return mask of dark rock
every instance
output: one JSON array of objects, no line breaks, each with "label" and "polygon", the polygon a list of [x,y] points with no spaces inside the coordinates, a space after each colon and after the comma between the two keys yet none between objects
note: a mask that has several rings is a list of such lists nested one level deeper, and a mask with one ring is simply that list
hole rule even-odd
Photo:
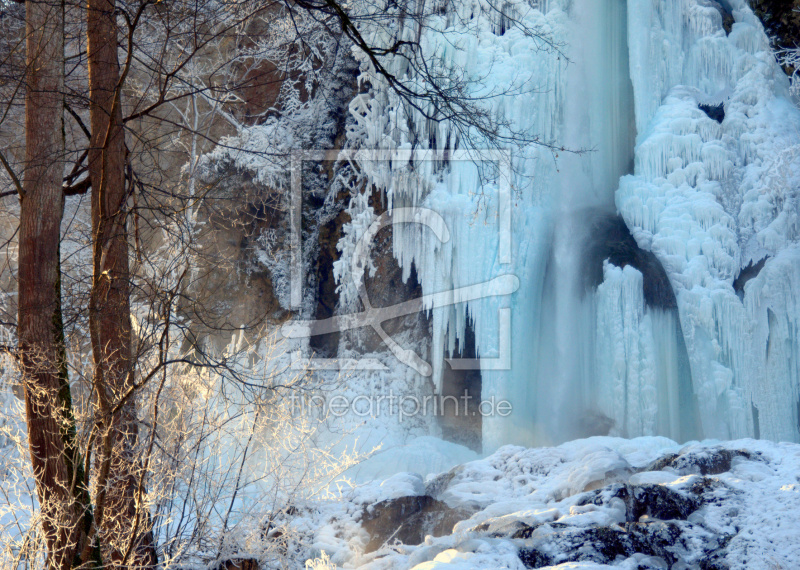
[{"label": "dark rock", "polygon": [[729,570],[730,566],[725,559],[727,555],[726,547],[734,535],[724,535],[718,538],[719,543],[717,549],[709,553],[700,561],[699,565],[701,570]]},{"label": "dark rock", "polygon": [[437,499],[438,499],[440,494],[447,488],[454,478],[464,471],[464,465],[458,465],[449,471],[441,474],[435,477],[428,482],[425,487],[425,494]]},{"label": "dark rock", "polygon": [[524,565],[529,568],[537,568],[571,562],[584,562],[607,563],[619,557],[627,558],[636,552],[635,547],[630,535],[622,529],[614,529],[607,527],[591,527],[589,528],[566,528],[540,537],[533,546],[520,549],[519,556]]},{"label": "dark rock", "polygon": [[700,526],[684,521],[654,521],[643,523],[631,523],[624,525],[631,536],[635,552],[662,559],[671,567],[678,563],[697,559],[701,557],[707,557],[721,546],[718,538]]},{"label": "dark rock", "polygon": [[[314,318],[318,320],[334,317],[339,298],[336,288],[337,284],[333,274],[334,262],[340,258],[336,246],[342,236],[344,224],[350,222],[350,215],[343,209],[346,198],[342,192],[337,198],[338,213],[328,222],[320,226],[318,237],[318,254],[315,267],[317,288],[317,302]],[[338,348],[340,332],[333,332],[328,334],[312,336],[309,341],[309,345],[317,357],[334,357]]]},{"label": "dark rock", "polygon": [[[481,400],[482,379],[480,370],[457,370],[448,365],[443,368],[441,383],[442,408],[437,415],[443,439],[454,442],[479,452],[482,447],[482,415],[479,408]],[[477,358],[474,329],[468,319],[463,341],[457,343],[453,358]]]},{"label": "dark rock", "polygon": [[373,552],[386,543],[398,542],[409,545],[417,545],[422,543],[427,535],[438,537],[452,533],[454,525],[472,515],[472,511],[450,508],[446,504],[427,495],[402,497],[383,501],[370,506],[362,514],[361,526],[370,535],[370,540],[365,549],[366,553]]},{"label": "dark rock", "polygon": [[663,471],[666,467],[670,467],[679,456],[679,454],[675,453],[669,453],[657,459],[644,468],[643,471]]},{"label": "dark rock", "polygon": [[714,559],[706,560],[702,560],[699,564],[700,570],[730,570],[730,566],[723,560],[718,559]]},{"label": "dark rock", "polygon": [[615,425],[615,421],[598,410],[589,409],[581,413],[578,426],[581,436],[585,437],[598,436],[604,436],[609,435],[610,431]]},{"label": "dark rock", "polygon": [[688,566],[705,570],[728,570],[726,546],[731,537],[716,535],[689,517],[704,505],[717,503],[734,492],[712,475],[729,471],[735,458],[757,459],[757,454],[741,450],[688,448],[679,453],[666,455],[649,466],[653,470],[672,470],[683,475],[700,475],[691,478],[679,489],[664,485],[619,483],[608,485],[596,491],[585,493],[576,506],[591,504],[607,507],[614,500],[621,500],[625,506],[625,522],[619,525],[583,528],[554,523],[531,526],[519,520],[500,529],[490,522],[480,526],[476,530],[524,541],[518,556],[527,568],[538,568],[570,562],[591,562],[609,564],[638,554],[643,556],[638,567],[644,569]]},{"label": "dark rock", "polygon": [[[800,0],[751,0],[751,5],[756,15],[760,18],[771,41],[772,47],[777,50],[784,49],[793,49],[800,45]],[[795,67],[791,65],[782,65],[783,70],[788,76],[793,77],[796,71]]]},{"label": "dark rock", "polygon": [[524,523],[520,521],[516,521],[518,522],[517,529],[511,536],[512,539],[525,539],[530,538],[532,534],[536,527],[533,527]]},{"label": "dark rock", "polygon": [[524,547],[519,550],[518,556],[526,568],[540,568],[553,565],[551,563],[551,557],[534,548]]},{"label": "dark rock", "polygon": [[675,549],[680,540],[683,529],[677,523],[670,521],[656,521],[645,523],[631,523],[625,526],[630,535],[636,552],[661,558],[671,566],[678,560]]},{"label": "dark rock", "polygon": [[712,551],[705,558],[711,563],[719,563],[712,561],[719,546],[718,541],[702,528],[684,521],[627,522],[624,527],[557,528],[551,533],[539,533],[531,545],[527,545],[519,550],[519,558],[527,568],[537,568],[571,562],[591,562],[606,564],[638,554],[653,558],[656,566],[646,564],[643,568],[665,568],[704,555],[705,550]]},{"label": "dark rock", "polygon": [[638,521],[643,516],[659,520],[685,520],[703,504],[702,498],[679,492],[667,486],[654,484],[634,485],[618,483],[590,493],[583,500],[578,502],[578,506],[592,503],[598,505],[605,505],[615,498],[621,499],[624,503],[626,508],[626,521],[630,523]]},{"label": "dark rock", "polygon": [[[407,280],[403,279],[404,270],[400,266],[393,253],[393,225],[388,225],[376,233],[370,244],[370,259],[375,271],[366,271],[363,278],[364,292],[371,306],[375,308],[386,308],[422,297],[422,288],[417,278],[416,268],[412,263]],[[421,309],[408,315],[390,318],[382,322],[381,326],[388,336],[395,337],[403,332],[421,341],[430,337],[430,321],[427,313]],[[383,351],[387,348],[381,336],[370,327],[363,327],[352,333],[346,333],[342,335],[345,345],[364,353]],[[380,192],[374,191],[369,198],[369,203],[377,217],[386,212],[386,199]],[[332,242],[331,248],[335,249],[338,242]],[[426,355],[419,355],[425,360]],[[362,305],[359,310],[364,310]]]},{"label": "dark rock", "polygon": [[632,499],[629,513],[634,522],[645,516],[663,521],[670,520],[685,520],[701,506],[701,501],[695,497],[677,492],[664,485],[643,485],[632,487],[631,491]]},{"label": "dark rock", "polygon": [[513,520],[501,526],[496,526],[491,532],[492,525],[488,522],[483,523],[473,528],[472,531],[477,532],[488,532],[488,536],[495,538],[500,538],[525,539],[530,538],[533,532],[539,525],[531,526],[519,520]]},{"label": "dark rock", "polygon": [[727,36],[732,31],[732,27],[735,22],[735,20],[729,6],[728,7],[727,2],[719,2],[715,0],[704,0],[705,3],[715,8],[720,14],[722,22],[722,26]]},{"label": "dark rock", "polygon": [[710,449],[704,448],[699,450],[688,449],[677,454],[671,454],[657,460],[648,466],[644,471],[656,471],[671,469],[682,475],[696,474],[705,475],[716,475],[726,472],[731,469],[733,458],[740,457],[750,460],[756,459],[757,455],[745,450],[733,450],[722,448]]},{"label": "dark rock", "polygon": [[760,439],[760,422],[759,411],[755,404],[751,402],[751,412],[753,423],[753,430],[754,434],[753,435],[754,439]]},{"label": "dark rock", "polygon": [[708,117],[720,123],[724,120],[725,115],[724,104],[720,103],[717,105],[704,104],[700,103],[702,104],[698,104],[699,109],[703,111]]},{"label": "dark rock", "polygon": [[694,482],[689,489],[689,491],[700,498],[705,503],[712,501],[714,498],[712,494],[721,489],[727,489],[718,479],[711,477],[701,477]]},{"label": "dark rock", "polygon": [[773,39],[773,47],[791,48],[800,44],[800,0],[751,0],[751,4],[755,13],[762,21],[769,37]]}]

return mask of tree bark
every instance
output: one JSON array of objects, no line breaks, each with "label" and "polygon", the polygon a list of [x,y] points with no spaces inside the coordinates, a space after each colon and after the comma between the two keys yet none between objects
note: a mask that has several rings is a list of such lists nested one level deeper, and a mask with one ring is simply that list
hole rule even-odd
[{"label": "tree bark", "polygon": [[110,568],[155,566],[156,561],[151,535],[146,527],[147,513],[137,513],[135,495],[141,474],[135,452],[138,433],[134,398],[122,399],[133,386],[135,364],[132,358],[130,306],[130,282],[126,220],[127,194],[125,180],[126,155],[120,99],[121,83],[117,47],[116,0],[88,0],[87,22],[91,144],[89,154],[89,173],[92,188],[93,282],[89,308],[91,341],[93,350],[96,415],[98,431],[97,473],[95,498],[97,533],[104,561]]},{"label": "tree bark", "polygon": [[78,522],[86,506],[75,500],[75,490],[84,482],[78,481],[71,461],[75,459],[74,432],[68,381],[64,369],[63,332],[60,326],[60,301],[59,256],[60,228],[63,212],[62,179],[64,167],[63,101],[64,75],[64,4],[60,1],[30,1],[26,2],[26,91],[25,108],[26,150],[20,222],[19,261],[18,345],[24,388],[29,447],[43,521],[42,526],[48,550],[48,564],[51,568],[66,569],[71,567],[83,532]]}]

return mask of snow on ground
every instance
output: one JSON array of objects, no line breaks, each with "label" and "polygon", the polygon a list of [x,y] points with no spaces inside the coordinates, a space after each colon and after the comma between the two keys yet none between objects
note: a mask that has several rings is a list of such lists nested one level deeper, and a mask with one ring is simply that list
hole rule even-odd
[{"label": "snow on ground", "polygon": [[[465,463],[445,473],[425,478],[408,472],[353,488],[341,500],[317,506],[291,524],[311,537],[312,553],[328,555],[341,568],[439,570],[533,567],[571,569],[628,568],[760,568],[790,569],[800,567],[800,526],[796,516],[800,508],[800,445],[753,440],[693,442],[682,446],[666,438],[648,437],[633,439],[595,437],[546,448],[503,447],[489,457]],[[418,545],[402,544],[389,538],[375,552],[364,552],[372,537],[363,527],[382,512],[391,515],[399,497],[422,499],[426,495],[438,501],[435,507],[462,514],[451,533],[436,537],[429,535]],[[434,519],[414,519],[413,509],[391,522],[387,528]]]}]

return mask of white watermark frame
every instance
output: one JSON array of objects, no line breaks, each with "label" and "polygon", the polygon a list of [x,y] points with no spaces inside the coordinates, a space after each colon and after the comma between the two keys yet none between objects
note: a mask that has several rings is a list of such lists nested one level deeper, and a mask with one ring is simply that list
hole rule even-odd
[{"label": "white watermark frame", "polygon": [[[381,323],[387,320],[420,311],[424,307],[439,307],[495,295],[509,295],[519,289],[519,280],[514,274],[504,274],[486,282],[421,297],[387,307],[372,308],[362,286],[361,298],[366,308],[365,312],[312,321],[291,321],[280,329],[285,338],[299,338],[372,326],[398,360],[425,376],[432,374],[432,367],[415,353],[399,346],[381,327]],[[289,212],[291,241],[290,294],[290,305],[293,310],[301,309],[305,277],[302,256],[302,163],[336,160],[364,162],[417,162],[441,160],[441,155],[431,150],[327,150],[295,150],[291,156],[291,179]],[[511,152],[503,149],[469,149],[448,152],[447,161],[487,162],[496,164],[498,175],[498,244],[497,259],[501,265],[511,264]],[[498,312],[499,326],[499,353],[497,358],[446,358],[446,362],[455,370],[508,370],[511,366],[511,312],[509,308],[499,308]],[[375,221],[364,237],[370,239],[383,227],[397,223],[418,222],[435,230],[445,223],[436,212],[421,208],[397,208],[384,214]],[[323,370],[385,370],[386,366],[375,358],[353,358],[343,359],[309,358],[295,360],[293,365],[295,369]],[[442,231],[448,235],[446,225]]]}]

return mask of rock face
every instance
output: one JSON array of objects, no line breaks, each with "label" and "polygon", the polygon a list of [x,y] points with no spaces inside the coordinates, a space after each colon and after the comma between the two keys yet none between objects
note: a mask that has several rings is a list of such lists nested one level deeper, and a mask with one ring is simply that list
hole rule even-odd
[{"label": "rock face", "polygon": [[[751,5],[756,15],[760,18],[771,41],[772,46],[776,50],[797,48],[800,44],[800,0],[751,0]],[[791,77],[795,77],[796,67],[788,64],[782,66],[785,73]]]},{"label": "rock face", "polygon": [[755,13],[761,20],[776,47],[792,47],[800,44],[800,0],[752,0],[751,5]]}]

